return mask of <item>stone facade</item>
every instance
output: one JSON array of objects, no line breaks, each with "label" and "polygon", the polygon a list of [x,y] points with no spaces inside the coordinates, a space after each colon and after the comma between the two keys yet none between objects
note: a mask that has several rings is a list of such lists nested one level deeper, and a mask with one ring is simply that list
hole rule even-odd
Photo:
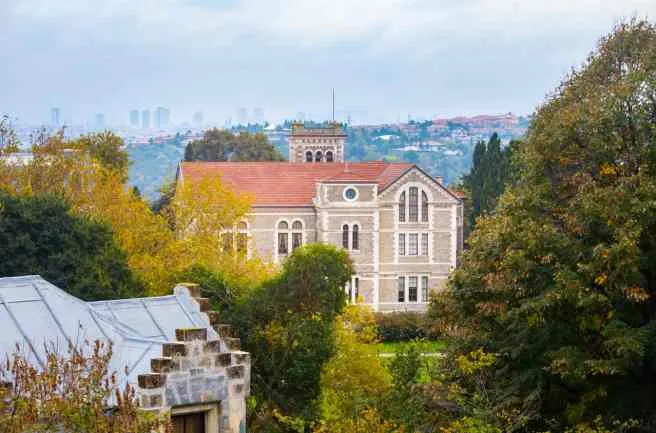
[{"label": "stone facade", "polygon": [[[247,218],[250,253],[279,264],[293,248],[293,236],[301,237],[301,244],[321,242],[347,248],[355,266],[356,271],[349,289],[352,299],[368,304],[378,311],[425,310],[428,302],[428,292],[442,290],[451,270],[457,266],[459,254],[462,248],[462,231],[463,217],[462,202],[435,179],[414,166],[382,191],[377,183],[358,180],[325,180],[317,183],[313,204],[308,206],[254,206]],[[409,215],[409,202],[410,188],[416,188],[418,198],[416,223]],[[406,196],[405,217],[398,216],[402,194]],[[354,229],[357,225],[357,245],[353,245]],[[404,295],[399,297],[400,280],[404,285]],[[287,239],[286,253],[279,243]],[[348,226],[348,239],[345,243],[344,226]],[[422,207],[422,197],[427,200],[425,212]],[[349,197],[347,190],[355,190]],[[425,291],[421,285],[428,283]]]},{"label": "stone facade", "polygon": [[321,163],[342,162],[344,159],[344,148],[346,139],[346,135],[337,122],[329,127],[317,128],[306,128],[300,123],[292,124],[292,133],[289,138],[289,148],[290,162],[304,162]]},{"label": "stone facade", "polygon": [[177,408],[184,407],[184,413],[201,412],[205,414],[206,432],[240,433],[245,431],[245,399],[250,389],[250,354],[240,350],[240,339],[231,337],[231,329],[229,325],[219,324],[216,312],[209,311],[207,299],[200,297],[200,288],[194,284],[184,284],[207,315],[219,339],[208,339],[208,328],[190,328],[176,329],[175,333],[178,341],[162,344],[161,357],[150,359],[151,372],[140,374],[138,378],[138,392],[142,407],[148,410],[168,413],[174,416],[180,412]]}]

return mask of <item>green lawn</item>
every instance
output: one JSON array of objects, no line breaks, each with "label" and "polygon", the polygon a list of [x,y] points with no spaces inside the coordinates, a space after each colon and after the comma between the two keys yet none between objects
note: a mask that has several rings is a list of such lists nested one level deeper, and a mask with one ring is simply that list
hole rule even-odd
[{"label": "green lawn", "polygon": [[[436,340],[432,341],[422,340],[415,343],[418,344],[422,353],[434,353],[441,352],[445,350],[447,346],[447,340]],[[405,346],[412,344],[416,344],[411,342],[385,342],[376,344],[376,348],[379,353],[395,353],[400,350]]]}]

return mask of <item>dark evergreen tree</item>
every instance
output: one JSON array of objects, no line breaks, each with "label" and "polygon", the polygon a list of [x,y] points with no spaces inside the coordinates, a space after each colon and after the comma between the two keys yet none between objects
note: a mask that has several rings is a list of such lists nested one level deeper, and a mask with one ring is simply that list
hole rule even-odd
[{"label": "dark evergreen tree", "polygon": [[73,295],[86,300],[95,300],[141,296],[144,290],[128,267],[125,253],[115,245],[111,229],[107,226],[84,217],[71,215],[67,204],[62,200],[53,196],[14,197],[0,191],[0,276],[15,276],[37,274]]},{"label": "dark evergreen tree", "polygon": [[278,152],[274,146],[269,143],[267,138],[264,134],[258,133],[253,134],[246,132],[242,132],[235,134],[229,131],[215,128],[206,131],[201,139],[193,141],[186,145],[184,159],[186,161],[280,161],[284,160],[283,156]]}]

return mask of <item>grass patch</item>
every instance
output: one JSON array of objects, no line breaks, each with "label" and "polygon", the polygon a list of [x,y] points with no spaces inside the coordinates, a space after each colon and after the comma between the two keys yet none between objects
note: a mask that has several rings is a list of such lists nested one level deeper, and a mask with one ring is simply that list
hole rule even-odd
[{"label": "grass patch", "polygon": [[375,346],[378,353],[395,353],[401,350],[411,344],[418,344],[419,348],[422,353],[430,353],[443,352],[447,346],[447,340],[419,340],[416,342],[384,342],[376,344]]}]

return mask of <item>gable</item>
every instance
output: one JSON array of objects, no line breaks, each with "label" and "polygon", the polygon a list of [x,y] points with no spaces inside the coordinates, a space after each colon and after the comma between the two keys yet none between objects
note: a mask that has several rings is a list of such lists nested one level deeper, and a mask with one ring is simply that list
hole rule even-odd
[{"label": "gable", "polygon": [[428,188],[432,194],[432,200],[436,202],[450,203],[455,204],[462,202],[457,196],[426,173],[417,166],[413,166],[391,183],[379,193],[379,200],[395,201],[399,191],[409,184],[420,184]]}]

